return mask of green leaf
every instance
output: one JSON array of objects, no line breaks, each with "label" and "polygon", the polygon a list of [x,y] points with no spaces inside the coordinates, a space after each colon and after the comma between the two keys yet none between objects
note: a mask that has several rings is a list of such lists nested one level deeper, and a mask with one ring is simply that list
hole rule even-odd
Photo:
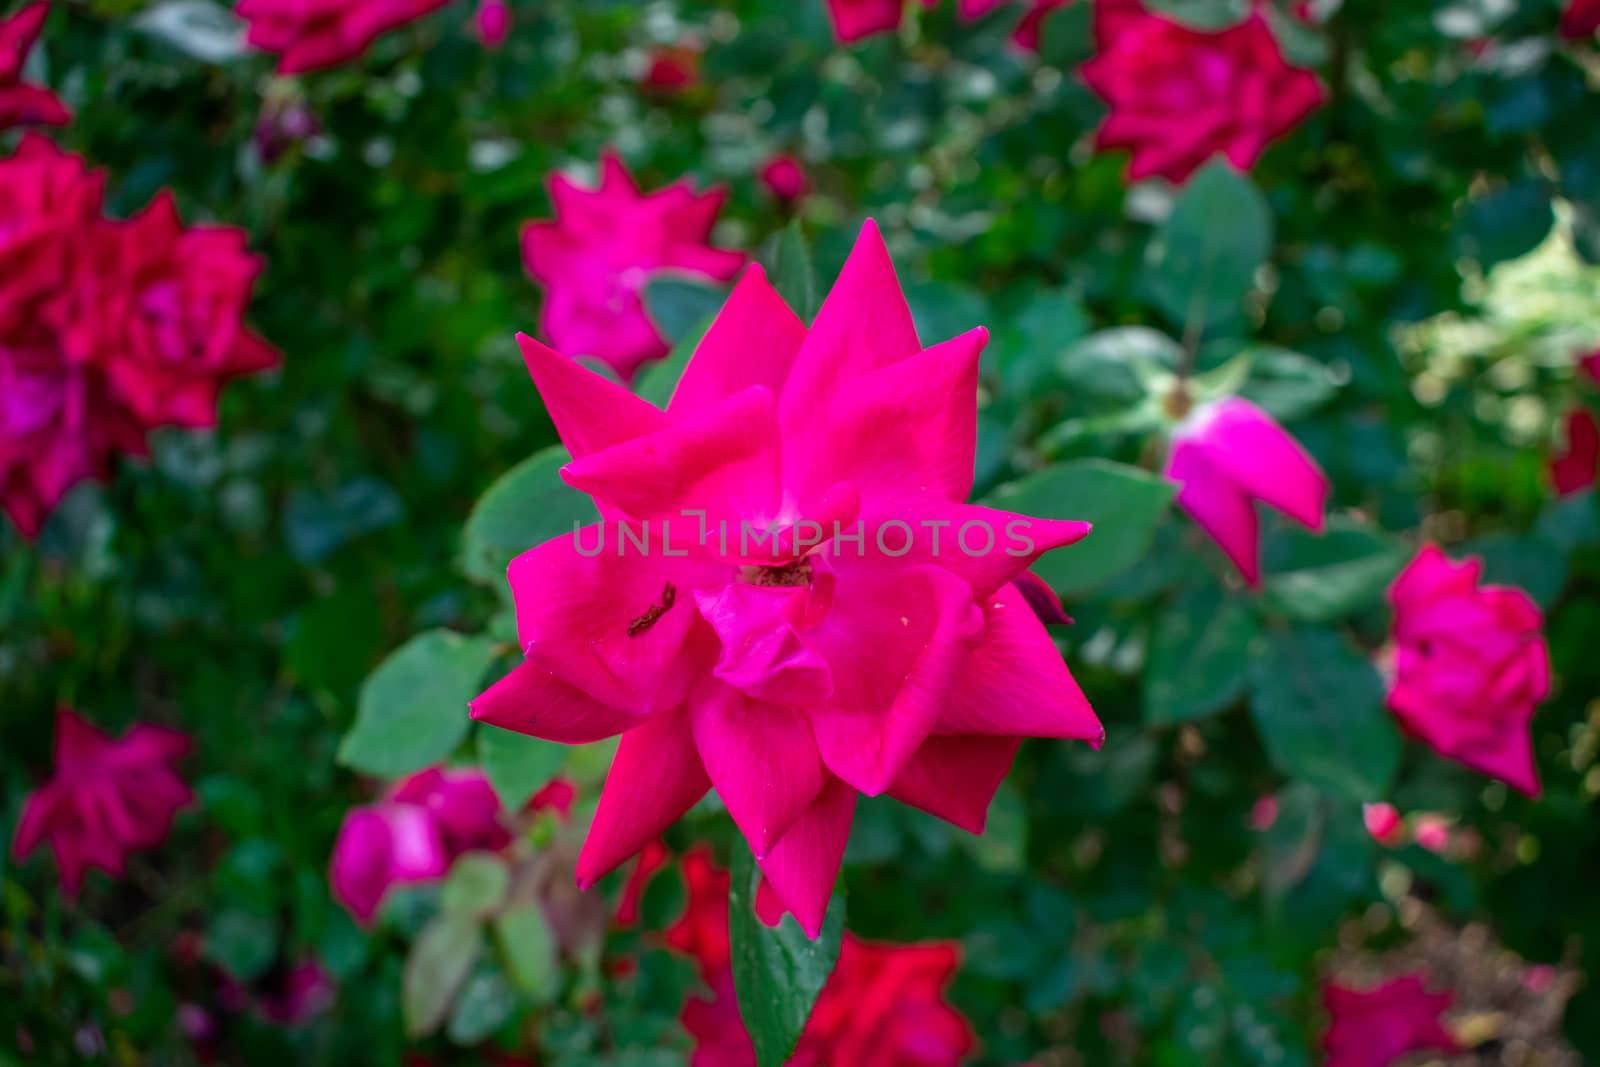
[{"label": "green leaf", "polygon": [[1245,19],[1250,13],[1251,8],[1249,0],[1146,0],[1149,9],[1167,16],[1180,24],[1196,30],[1215,31],[1226,29],[1236,25]]},{"label": "green leaf", "polygon": [[1289,777],[1359,801],[1373,801],[1383,797],[1398,767],[1401,741],[1397,728],[1384,706],[1384,686],[1374,666],[1334,631],[1303,625],[1268,633],[1263,654],[1255,659],[1252,672],[1252,713],[1273,766]]},{"label": "green leaf", "polygon": [[732,966],[740,1013],[754,1045],[758,1067],[780,1067],[793,1052],[818,997],[838,960],[843,932],[844,904],[842,896],[836,891],[829,905],[821,934],[816,941],[809,940],[793,916],[786,915],[776,928],[766,926],[756,914],[754,905],[760,874],[751,851],[742,842],[735,844],[729,901]]},{"label": "green leaf", "polygon": [[643,399],[659,407],[665,408],[670,400],[685,369],[712,322],[713,317],[707,317],[685,335],[674,347],[672,351],[665,359],[646,366],[640,374],[635,386],[636,393]]},{"label": "green leaf", "polygon": [[1074,69],[1094,55],[1095,45],[1092,24],[1091,6],[1088,2],[1068,5],[1051,13],[1050,17],[1043,20],[1040,29],[1039,59],[1043,63],[1060,69]]},{"label": "green leaf", "polygon": [[503,585],[506,565],[517,555],[537,545],[600,519],[591,498],[562,482],[558,471],[571,460],[566,450],[557,444],[536,452],[494,482],[478,500],[468,518],[463,535],[463,568],[469,577],[486,584]]},{"label": "green leaf", "polygon": [[563,768],[569,748],[563,745],[486,724],[480,724],[476,737],[478,759],[503,807],[509,810],[520,810],[532,796],[551,781]]},{"label": "green leaf", "polygon": [[536,1003],[551,1003],[559,991],[556,949],[552,934],[539,904],[535,901],[505,912],[495,923],[496,937],[509,974],[519,989]]},{"label": "green leaf", "polygon": [[277,925],[271,917],[236,908],[228,908],[213,915],[207,927],[205,950],[206,956],[239,982],[250,983],[265,973],[277,956],[279,932]]},{"label": "green leaf", "polygon": [[517,1006],[515,992],[500,974],[491,970],[481,970],[472,975],[460,992],[449,1020],[447,1035],[453,1043],[463,1046],[477,1045],[485,1040],[510,1018]]},{"label": "green leaf", "polygon": [[724,303],[726,295],[722,289],[671,278],[662,278],[648,282],[645,289],[645,300],[650,317],[670,343],[676,346],[695,332],[716,315]]},{"label": "green leaf", "polygon": [[812,255],[798,220],[792,220],[777,236],[774,247],[768,258],[769,281],[797,315],[808,325],[813,319],[820,305],[820,295]]},{"label": "green leaf", "polygon": [[1181,346],[1163,333],[1147,327],[1130,326],[1098,331],[1072,345],[1060,356],[1059,373],[1072,390],[1106,400],[1130,405],[1143,399],[1157,380],[1170,376],[1182,354]]},{"label": "green leaf", "polygon": [[1292,422],[1312,413],[1336,393],[1340,383],[1338,376],[1326,365],[1304,354],[1271,346],[1261,346],[1246,350],[1250,360],[1248,374],[1239,394],[1262,408],[1280,422]]},{"label": "green leaf", "polygon": [[1318,535],[1296,528],[1284,531],[1269,548],[1270,571],[1262,582],[1269,607],[1290,618],[1316,622],[1336,620],[1378,602],[1407,559],[1407,549],[1392,538],[1372,528],[1347,521],[1334,520],[1324,534]]},{"label": "green leaf", "polygon": [[1183,595],[1160,615],[1153,631],[1145,675],[1144,710],[1146,721],[1157,726],[1193,721],[1226,709],[1245,692],[1249,679],[1249,665],[1258,654],[1262,635],[1254,611],[1239,598],[1227,596],[1217,586],[1208,584]]},{"label": "green leaf", "polygon": [[1094,530],[1080,543],[1043,555],[1033,570],[1062,595],[1080,594],[1134,565],[1145,554],[1176,490],[1172,484],[1139,468],[1098,460],[1077,460],[1055,465],[998,488],[983,503],[1033,517],[1092,522]]},{"label": "green leaf", "polygon": [[1208,328],[1228,324],[1240,316],[1245,296],[1253,289],[1256,274],[1272,249],[1272,219],[1265,200],[1250,181],[1220,160],[1206,165],[1187,185],[1149,247],[1145,263],[1147,284],[1156,304],[1187,334],[1198,337]]},{"label": "green leaf", "polygon": [[402,1013],[406,1037],[415,1039],[434,1033],[449,1014],[452,1005],[483,948],[482,933],[476,919],[466,915],[447,913],[439,916],[421,931],[407,956],[402,973]]},{"label": "green leaf", "polygon": [[1557,541],[1535,534],[1524,535],[1501,531],[1478,538],[1451,555],[1460,558],[1476,554],[1483,559],[1483,579],[1485,583],[1521,588],[1540,606],[1547,609],[1558,599],[1568,580],[1568,555]]},{"label": "green leaf", "polygon": [[1549,233],[1555,219],[1551,196],[1539,182],[1528,180],[1513,183],[1467,205],[1458,224],[1455,235],[1458,254],[1474,259],[1485,270],[1502,261],[1518,258],[1536,248]]},{"label": "green leaf", "polygon": [[502,904],[510,887],[511,875],[504,861],[491,852],[476,851],[463,854],[454,861],[442,890],[440,902],[443,911],[481,917],[495,912]]},{"label": "green leaf", "polygon": [[361,690],[356,721],[339,746],[338,762],[353,769],[381,777],[396,777],[417,771],[445,758],[461,741],[471,723],[468,708],[493,657],[496,647],[486,638],[470,637],[442,629],[421,633],[391,655],[368,677]]}]

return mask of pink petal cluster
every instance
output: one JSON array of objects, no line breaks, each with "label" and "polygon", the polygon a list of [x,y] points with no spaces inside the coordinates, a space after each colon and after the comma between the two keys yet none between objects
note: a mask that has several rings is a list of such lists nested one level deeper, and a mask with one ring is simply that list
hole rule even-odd
[{"label": "pink petal cluster", "polygon": [[1595,484],[1597,471],[1600,466],[1600,424],[1588,408],[1579,406],[1569,411],[1565,418],[1563,447],[1550,457],[1549,470],[1551,481],[1558,495],[1566,496],[1589,489]]},{"label": "pink petal cluster", "polygon": [[0,131],[16,126],[33,124],[60,126],[70,121],[70,111],[47,89],[22,82],[22,68],[41,31],[49,9],[49,3],[41,0],[20,10],[10,17],[0,20]]},{"label": "pink petal cluster", "polygon": [[[960,963],[960,947],[953,943],[898,945],[866,942],[846,932],[836,968],[820,996],[788,1065],[797,1067],[956,1067],[972,1049],[975,1041],[969,1024],[943,997]],[[685,855],[680,866],[689,889],[685,913],[666,934],[669,945],[693,957],[712,997],[688,999],[682,1014],[683,1027],[697,1040],[690,1067],[754,1067],[755,1049],[740,1017],[732,977],[728,903],[729,877],[702,847]]]},{"label": "pink petal cluster", "polygon": [[783,153],[771,157],[762,167],[759,173],[760,180],[774,198],[788,205],[796,204],[811,192],[811,182],[802,162],[792,154]]},{"label": "pink petal cluster", "polygon": [[1600,0],[1571,0],[1564,13],[1561,25],[1562,34],[1569,39],[1578,40],[1592,37],[1600,28]]},{"label": "pink petal cluster", "polygon": [[[1550,457],[1549,470],[1552,483],[1559,496],[1566,496],[1593,487],[1600,462],[1600,423],[1588,407],[1580,405],[1569,410],[1565,418],[1563,448]],[[1576,365],[1579,381],[1593,386],[1600,383],[1600,350],[1578,358]]]},{"label": "pink petal cluster", "polygon": [[1325,475],[1300,445],[1266,413],[1248,401],[1236,397],[1197,407],[1174,431],[1165,476],[1180,486],[1176,501],[1215,540],[1253,588],[1260,585],[1259,523],[1254,504],[1258,500],[1314,531],[1323,529],[1329,484]]},{"label": "pink petal cluster", "polygon": [[287,75],[333,67],[359,57],[379,36],[421,18],[444,5],[448,0],[239,0],[234,11],[249,25],[245,41],[252,47],[278,56],[277,73]]},{"label": "pink petal cluster", "polygon": [[707,242],[725,195],[721,188],[697,195],[686,180],[649,194],[641,193],[618,156],[608,152],[602,159],[600,188],[588,191],[558,173],[550,178],[549,193],[557,218],[527,223],[522,232],[523,261],[530,276],[546,288],[540,328],[552,343],[571,355],[599,358],[628,380],[643,363],[666,356],[670,346],[650,317],[644,302],[644,286],[653,278],[672,274],[721,282],[730,280],[747,260],[743,253],[711,247]]},{"label": "pink petal cluster", "polygon": [[701,83],[701,48],[689,43],[658,46],[651,51],[641,82],[643,88],[649,91],[669,96],[683,92]]},{"label": "pink petal cluster", "polygon": [[1324,91],[1314,73],[1288,65],[1264,14],[1258,10],[1237,26],[1213,33],[1194,30],[1155,14],[1129,15],[1125,5],[1096,6],[1097,54],[1080,69],[1085,82],[1106,102],[1110,112],[1096,137],[1099,149],[1130,149],[1129,180],[1136,181],[1157,176],[1181,183],[1219,152],[1240,170],[1249,170],[1269,143],[1295,126],[1324,100]]},{"label": "pink petal cluster", "polygon": [[29,134],[12,157],[0,161],[0,503],[26,537],[34,537],[61,496],[81,479],[106,477],[116,454],[146,455],[146,432],[158,426],[204,427],[214,423],[218,391],[230,378],[275,366],[277,353],[243,326],[242,319],[260,262],[246,252],[242,230],[182,225],[166,193],[141,214],[125,222],[102,217],[102,180],[87,171],[81,158],[63,153],[44,138]]},{"label": "pink petal cluster", "polygon": [[[752,265],[697,348],[665,412],[528,337],[520,338],[531,372],[572,458],[562,477],[596,499],[603,522],[528,550],[509,567],[525,661],[472,705],[475,719],[566,744],[622,736],[577,869],[580,884],[591,884],[634,854],[715,787],[780,899],[815,937],[839,870],[858,792],[889,795],[976,832],[1023,736],[1102,740],[1103,731],[1030,603],[1028,567],[1036,556],[1084,537],[1085,523],[1038,520],[966,504],[974,472],[978,357],[988,336],[982,328],[924,349],[879,233],[870,221],[809,330]],[[748,530],[771,532],[762,544],[741,544]]]},{"label": "pink petal cluster", "polygon": [[1323,997],[1330,1024],[1322,1042],[1326,1057],[1323,1067],[1392,1067],[1410,1053],[1425,1051],[1452,1053],[1460,1051],[1457,1043],[1439,1017],[1450,1009],[1453,998],[1450,992],[1428,993],[1425,974],[1419,973],[1398,977],[1363,992],[1331,981],[1324,986]]},{"label": "pink petal cluster", "polygon": [[480,41],[486,49],[496,50],[503,46],[509,36],[512,24],[511,10],[507,0],[481,0],[474,16],[474,27]]},{"label": "pink petal cluster", "polygon": [[[498,851],[510,844],[511,836],[503,821],[501,804],[486,776],[479,770],[430,768],[400,781],[377,803],[353,808],[347,813],[337,837],[330,862],[329,881],[334,895],[360,923],[372,923],[391,887],[426,883],[445,877],[456,857],[470,850]],[[552,809],[564,814],[573,799],[570,784],[557,779],[529,801],[528,810]]]},{"label": "pink petal cluster", "polygon": [[1522,589],[1480,585],[1482,563],[1477,557],[1455,564],[1435,545],[1426,545],[1397,577],[1389,590],[1396,652],[1388,704],[1405,729],[1446,757],[1535,796],[1539,791],[1529,725],[1537,705],[1548,695],[1550,682],[1548,651],[1542,632],[1542,613]]},{"label": "pink petal cluster", "polygon": [[120,739],[114,741],[65,706],[57,712],[53,776],[27,797],[12,845],[12,857],[19,862],[44,842],[50,843],[66,896],[77,897],[85,872],[92,867],[120,878],[127,853],[155,848],[165,840],[177,812],[191,803],[193,796],[172,766],[190,750],[190,740],[181,733],[146,724],[135,725]]}]

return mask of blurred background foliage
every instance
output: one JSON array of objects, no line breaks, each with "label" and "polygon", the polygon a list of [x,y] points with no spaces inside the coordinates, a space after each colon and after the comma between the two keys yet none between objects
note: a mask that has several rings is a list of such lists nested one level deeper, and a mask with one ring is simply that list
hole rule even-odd
[{"label": "blurred background foliage", "polygon": [[[399,1062],[405,1047],[401,970],[442,891],[404,893],[378,930],[364,934],[328,896],[325,868],[341,815],[374,785],[334,759],[370,671],[419,632],[446,627],[502,651],[507,623],[498,566],[561,508],[541,498],[550,468],[473,511],[493,482],[555,439],[511,337],[536,325],[540,295],[519,262],[519,224],[551,214],[544,181],[556,169],[587,176],[610,145],[650,189],[685,174],[729,188],[717,243],[763,252],[790,219],[755,178],[773,152],[799,155],[818,190],[795,209],[826,284],[865,216],[883,224],[926,340],[987,324],[977,496],[1125,530],[1090,557],[1042,564],[1075,619],[1062,646],[1111,737],[1102,751],[1029,743],[981,839],[882,801],[862,805],[846,866],[851,930],[884,940],[960,939],[967,953],[952,999],[975,1024],[984,1063],[1292,1064],[1316,1062],[1317,986],[1346,921],[1376,944],[1405,937],[1407,909],[1424,900],[1450,923],[1485,922],[1521,957],[1600,976],[1599,692],[1600,523],[1587,493],[1556,502],[1544,477],[1562,411],[1582,402],[1573,359],[1600,341],[1600,127],[1589,120],[1600,52],[1559,40],[1553,0],[1325,3],[1285,44],[1329,86],[1329,102],[1268,152],[1247,180],[1126,186],[1122,154],[1094,155],[1088,138],[1104,110],[1074,73],[1092,50],[1087,1],[1050,15],[1038,57],[1010,47],[1011,8],[972,27],[943,7],[849,50],[834,44],[820,0],[519,0],[505,47],[485,51],[461,2],[380,39],[360,63],[290,79],[241,47],[229,12],[203,1],[58,3],[35,63],[77,113],[58,140],[108,171],[111,210],[127,214],[170,185],[187,218],[245,226],[266,264],[252,319],[284,355],[282,372],[229,390],[216,433],[159,433],[152,461],[73,493],[34,547],[0,526],[0,826],[13,826],[24,793],[49,765],[51,708],[69,702],[111,728],[139,719],[180,725],[197,738],[189,770],[200,797],[163,851],[137,857],[125,882],[92,878],[78,907],[60,901],[48,862],[0,863],[0,1048],[27,1031],[17,1062]],[[1490,579],[1524,586],[1545,608],[1559,688],[1533,721],[1545,796],[1531,802],[1412,745],[1400,746],[1367,655],[1385,640],[1384,587],[1422,537],[1486,556]],[[1265,594],[1252,597],[1187,521],[1167,507],[1170,489],[1082,459],[1155,466],[1146,391],[1188,342],[1206,371],[1249,356],[1243,391],[1291,426],[1333,479],[1338,517],[1321,540],[1268,520]],[[503,997],[495,984],[420,1047],[431,1062],[476,1062],[534,1039],[546,1063],[681,1062],[688,1046],[675,1020],[693,973],[635,929],[589,953]],[[270,991],[310,957],[337,983],[336,1008],[295,1029],[237,1011],[207,1044],[176,1025],[180,1003],[214,1004],[223,985]],[[1175,315],[1173,246],[1209,241],[1241,279],[1203,322]],[[1442,813],[1452,848],[1382,847],[1363,829],[1361,803],[1388,799],[1404,813]],[[592,807],[606,755],[502,753],[501,780],[563,771]],[[702,53],[699,81],[672,93],[642,84],[653,49],[684,44]],[[1589,984],[1568,1008],[1564,1031],[1589,1060],[1600,1059],[1600,991]],[[674,336],[690,333],[709,305],[659,286],[651,304]],[[644,932],[670,922],[683,889],[664,874],[645,897]],[[671,838],[731,840],[726,816],[699,809]],[[463,725],[439,756],[495,760]],[[296,109],[315,118],[309,137],[280,137],[273,125]],[[544,819],[529,841],[553,850],[575,832]],[[1251,811],[1270,796],[1277,818],[1254,830]]]}]

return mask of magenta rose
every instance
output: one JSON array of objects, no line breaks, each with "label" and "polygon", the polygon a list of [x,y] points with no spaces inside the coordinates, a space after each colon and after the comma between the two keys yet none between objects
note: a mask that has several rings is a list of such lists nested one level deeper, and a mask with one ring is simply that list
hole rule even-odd
[{"label": "magenta rose", "polygon": [[247,252],[243,230],[206,226],[184,228],[170,194],[162,192],[143,213],[125,222],[107,222],[99,229],[95,274],[78,285],[76,313],[62,326],[75,356],[102,366],[115,396],[147,425],[211,426],[215,423],[218,393],[231,378],[276,367],[279,354],[245,326],[243,319],[261,262]]},{"label": "magenta rose", "polygon": [[23,65],[36,41],[48,13],[48,3],[38,2],[25,7],[9,18],[0,19],[0,130],[24,124],[64,125],[71,119],[70,112],[53,93],[42,87],[25,83],[21,79]]},{"label": "magenta rose", "polygon": [[240,0],[235,12],[250,25],[245,40],[254,48],[278,55],[277,73],[286,75],[330,67],[345,63],[361,55],[377,37],[426,15],[445,4],[447,0]]},{"label": "magenta rose", "polygon": [[1404,727],[1444,756],[1534,796],[1540,792],[1528,725],[1538,704],[1548,695],[1551,678],[1540,610],[1521,589],[1480,585],[1482,562],[1475,558],[1453,564],[1436,545],[1427,545],[1395,580],[1388,594],[1394,613],[1393,636],[1396,650],[1389,706]]},{"label": "magenta rose", "polygon": [[1112,10],[1096,21],[1097,55],[1080,69],[1085,82],[1105,101],[1110,111],[1096,138],[1099,149],[1130,149],[1129,179],[1135,181],[1158,176],[1180,183],[1218,153],[1240,170],[1249,170],[1269,143],[1295,126],[1322,102],[1325,93],[1314,73],[1288,65],[1264,15],[1257,11],[1239,25],[1219,32],[1200,32],[1153,14],[1129,15],[1125,5],[1112,5]]}]

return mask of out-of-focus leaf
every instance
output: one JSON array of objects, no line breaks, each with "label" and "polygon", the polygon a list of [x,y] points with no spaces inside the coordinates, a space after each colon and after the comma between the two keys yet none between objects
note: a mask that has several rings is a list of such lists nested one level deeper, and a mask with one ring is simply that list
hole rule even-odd
[{"label": "out-of-focus leaf", "polygon": [[669,342],[676,346],[713,318],[722,306],[726,296],[723,290],[668,277],[650,281],[645,288],[645,299],[651,318]]},{"label": "out-of-focus leaf", "polygon": [[361,691],[356,722],[339,746],[338,761],[358,771],[383,777],[396,777],[417,771],[445,758],[463,738],[471,722],[467,709],[496,651],[490,640],[439,630],[421,633],[396,651],[368,678]]},{"label": "out-of-focus leaf", "polygon": [[453,1043],[463,1046],[473,1046],[483,1042],[511,1017],[517,1004],[514,990],[499,973],[491,970],[481,970],[470,977],[457,998],[449,1019],[447,1035]]},{"label": "out-of-focus leaf", "polygon": [[517,555],[548,540],[574,532],[576,528],[596,522],[600,519],[591,498],[561,482],[559,470],[571,460],[566,450],[558,444],[535,453],[494,482],[473,507],[463,533],[463,567],[469,576],[483,583],[503,584],[505,566]]},{"label": "out-of-focus leaf", "polygon": [[1182,350],[1178,343],[1159,331],[1144,327],[1120,327],[1095,333],[1072,345],[1060,357],[1059,372],[1070,387],[1109,401],[1132,405],[1145,397],[1149,383],[1156,377],[1168,374],[1177,366]]},{"label": "out-of-focus leaf", "polygon": [[239,982],[248,983],[261,976],[272,964],[277,955],[279,934],[277,924],[269,917],[234,908],[227,908],[215,914],[208,925],[205,943],[206,953],[209,958]]},{"label": "out-of-focus leaf", "polygon": [[530,902],[502,914],[495,922],[496,937],[511,977],[519,989],[536,1003],[550,1003],[559,992],[559,972],[553,935],[538,902]]},{"label": "out-of-focus leaf", "polygon": [[195,59],[212,64],[223,64],[246,54],[245,25],[231,10],[207,0],[165,0],[145,10],[132,24],[150,35],[157,37]]},{"label": "out-of-focus leaf", "polygon": [[1468,204],[1458,224],[1455,236],[1459,253],[1476,260],[1486,270],[1500,262],[1518,257],[1532,250],[1545,238],[1554,222],[1554,213],[1550,195],[1539,183],[1529,180],[1513,183]]},{"label": "out-of-focus leaf", "polygon": [[790,307],[808,325],[815,316],[820,304],[820,290],[810,249],[798,220],[793,220],[777,235],[768,264],[769,281]]},{"label": "out-of-focus leaf", "polygon": [[1144,686],[1144,709],[1146,722],[1162,725],[1194,720],[1223,710],[1243,694],[1248,683],[1250,663],[1260,654],[1261,631],[1253,610],[1239,598],[1226,596],[1217,586],[1207,584],[1179,598],[1159,615],[1152,635]]},{"label": "out-of-focus leaf", "polygon": [[1197,30],[1210,31],[1222,30],[1237,24],[1250,14],[1251,7],[1248,0],[1147,0],[1150,9],[1169,16],[1173,21]]},{"label": "out-of-focus leaf", "polygon": [[1406,561],[1407,549],[1392,538],[1370,527],[1336,519],[1323,535],[1314,535],[1297,527],[1284,531],[1268,550],[1269,572],[1263,580],[1264,590],[1272,609],[1287,617],[1315,622],[1335,620],[1377,602]]},{"label": "out-of-focus leaf", "polygon": [[1309,415],[1334,395],[1340,384],[1339,376],[1327,366],[1303,354],[1271,346],[1259,346],[1247,351],[1250,358],[1248,375],[1239,394],[1257,404],[1280,422],[1289,423]]},{"label": "out-of-focus leaf", "polygon": [[456,859],[444,884],[440,900],[441,907],[446,911],[481,917],[496,911],[505,899],[511,882],[510,870],[501,858],[490,852],[467,852]]},{"label": "out-of-focus leaf", "polygon": [[1208,164],[1191,179],[1151,244],[1146,263],[1146,280],[1153,298],[1174,325],[1190,334],[1232,322],[1242,313],[1244,297],[1254,288],[1255,275],[1272,249],[1272,219],[1267,204],[1251,182],[1221,160]]},{"label": "out-of-focus leaf", "polygon": [[790,1058],[820,993],[838,960],[843,930],[844,901],[837,891],[830,902],[819,939],[809,940],[793,916],[785,915],[777,927],[767,927],[755,913],[755,897],[760,875],[753,856],[743,844],[735,844],[729,902],[732,964],[740,1014],[753,1042],[759,1067],[778,1067]]},{"label": "out-of-focus leaf", "polygon": [[1384,704],[1384,689],[1375,667],[1334,631],[1301,625],[1268,633],[1263,653],[1253,664],[1250,708],[1272,763],[1287,776],[1361,802],[1383,797],[1399,765],[1400,735]]},{"label": "out-of-focus leaf", "polygon": [[999,488],[983,502],[991,506],[1039,518],[1079,520],[1092,523],[1095,529],[1081,542],[1046,554],[1034,565],[1034,571],[1064,596],[1085,592],[1138,562],[1148,548],[1176,490],[1170,483],[1138,468],[1097,460],[1082,460],[1058,464]]},{"label": "out-of-focus leaf", "polygon": [[476,739],[478,759],[503,806],[508,810],[520,810],[534,794],[553,779],[565,763],[568,747],[483,723],[478,729]]},{"label": "out-of-focus leaf", "polygon": [[402,984],[402,1011],[406,1036],[413,1039],[424,1037],[436,1031],[446,1018],[483,948],[482,932],[476,919],[468,915],[448,913],[439,916],[421,931],[405,961]]}]

